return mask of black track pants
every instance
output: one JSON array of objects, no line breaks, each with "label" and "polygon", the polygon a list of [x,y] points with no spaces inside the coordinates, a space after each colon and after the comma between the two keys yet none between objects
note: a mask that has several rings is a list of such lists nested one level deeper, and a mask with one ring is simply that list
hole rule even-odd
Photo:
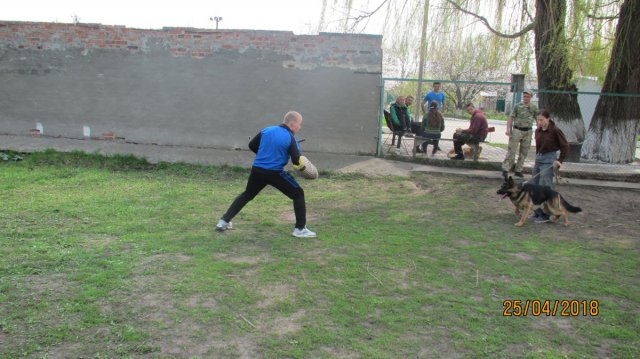
[{"label": "black track pants", "polygon": [[288,197],[293,200],[294,209],[296,220],[295,228],[301,229],[306,226],[306,208],[303,189],[288,172],[282,171],[271,171],[253,167],[247,183],[245,191],[236,198],[227,211],[221,218],[228,222],[239,213],[246,204],[258,195],[260,191],[268,185],[270,185],[276,188]]}]

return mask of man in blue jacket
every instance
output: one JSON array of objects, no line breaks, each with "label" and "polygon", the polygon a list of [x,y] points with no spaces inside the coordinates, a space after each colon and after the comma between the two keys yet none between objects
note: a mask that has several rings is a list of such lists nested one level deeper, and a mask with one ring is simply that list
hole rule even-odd
[{"label": "man in blue jacket", "polygon": [[316,233],[306,229],[306,207],[303,189],[289,173],[284,171],[284,167],[288,162],[290,157],[294,168],[300,166],[300,148],[295,135],[301,128],[303,118],[297,111],[290,111],[285,116],[282,125],[267,127],[261,130],[249,143],[249,148],[256,154],[245,191],[236,198],[227,211],[221,218],[216,226],[216,231],[224,231],[232,228],[231,219],[264,188],[268,185],[275,187],[292,200],[296,219],[296,223],[292,235],[296,237],[309,238],[316,237]]}]

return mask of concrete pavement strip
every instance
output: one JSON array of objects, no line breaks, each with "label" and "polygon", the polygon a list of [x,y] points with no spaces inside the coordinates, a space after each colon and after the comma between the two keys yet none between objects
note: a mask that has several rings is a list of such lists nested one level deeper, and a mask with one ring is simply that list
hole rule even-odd
[{"label": "concrete pavement strip", "polygon": [[[237,150],[144,144],[137,144],[114,141],[92,140],[51,137],[39,137],[8,135],[0,135],[0,148],[21,152],[31,152],[42,151],[49,148],[63,152],[80,151],[107,155],[120,154],[130,154],[145,158],[151,163],[166,162],[180,162],[210,165],[231,165],[243,167],[250,167],[254,156],[249,150]],[[501,176],[499,171],[434,166],[411,162],[383,159],[371,156],[364,156],[326,153],[308,153],[310,158],[319,169],[333,170],[344,173],[361,173],[372,176],[391,175],[407,177],[414,173],[440,173],[500,180]],[[640,165],[573,164],[566,164],[567,173],[573,167],[579,166],[582,172],[584,168],[588,173],[599,174],[609,174],[614,170],[622,175],[635,175],[640,173]],[[635,189],[640,189],[640,183],[591,179],[563,178],[563,185],[575,185]]]}]

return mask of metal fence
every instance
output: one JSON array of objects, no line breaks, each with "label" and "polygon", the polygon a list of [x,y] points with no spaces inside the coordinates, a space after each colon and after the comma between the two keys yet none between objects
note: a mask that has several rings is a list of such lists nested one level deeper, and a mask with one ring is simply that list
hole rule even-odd
[{"label": "metal fence", "polygon": [[[400,95],[408,95],[417,96],[415,100],[418,104],[422,103],[424,96],[433,89],[425,87],[436,82],[442,83],[442,90],[447,97],[447,110],[444,114],[447,122],[453,122],[457,119],[465,119],[463,108],[467,102],[472,102],[490,116],[494,114],[501,114],[500,119],[506,119],[505,112],[509,113],[513,103],[517,103],[521,97],[521,92],[511,92],[517,87],[515,82],[460,81],[451,80],[432,79],[382,78],[381,83],[379,116],[380,124],[377,139],[376,154],[380,157],[384,156],[384,150],[382,145],[388,134],[384,133],[387,127],[382,112]],[[423,83],[422,95],[416,95],[416,88],[412,89],[413,93],[395,93],[399,83]],[[422,113],[414,111],[414,121],[420,121]],[[456,95],[455,100],[450,99],[452,92]]]},{"label": "metal fence", "polygon": [[[495,127],[496,131],[487,137],[488,146],[484,146],[482,160],[493,162],[502,162],[508,142],[508,138],[505,134],[506,130],[506,121],[514,105],[521,101],[521,92],[513,92],[519,85],[513,82],[453,81],[455,80],[426,79],[422,80],[423,87],[420,95],[416,96],[418,79],[398,78],[382,78],[381,84],[379,116],[380,122],[376,151],[378,156],[383,157],[388,153],[392,153],[388,145],[390,135],[383,117],[383,112],[398,95],[413,95],[416,102],[421,103],[425,94],[432,90],[431,85],[435,82],[441,82],[443,91],[447,96],[448,108],[444,114],[446,127],[442,138],[451,138],[456,127],[467,128],[469,116],[463,111],[464,103],[471,102],[484,111],[488,119],[490,127]],[[558,94],[575,95],[580,108],[582,122],[576,120],[575,125],[576,133],[582,130],[584,136],[588,131],[598,102],[602,96],[637,98],[640,102],[640,94],[618,93],[607,93],[599,92],[599,86],[596,82],[592,81],[597,87],[591,87],[596,91],[564,91],[528,88],[535,94],[531,101],[539,107],[539,102],[541,94]],[[459,98],[453,101],[450,97],[462,88],[475,87],[475,93],[463,101]],[[581,143],[577,140],[572,146],[572,162],[580,162]],[[450,144],[444,143],[440,157],[444,158]],[[414,116],[414,121],[421,121],[421,114],[412,109]],[[640,147],[636,149],[636,159],[640,158]],[[529,160],[536,151],[532,148],[528,156]],[[412,83],[416,85],[411,87],[401,85],[405,83]],[[404,151],[401,155],[412,155],[411,151]],[[572,128],[568,128],[566,132],[571,132]],[[455,109],[454,104],[459,105]]]}]

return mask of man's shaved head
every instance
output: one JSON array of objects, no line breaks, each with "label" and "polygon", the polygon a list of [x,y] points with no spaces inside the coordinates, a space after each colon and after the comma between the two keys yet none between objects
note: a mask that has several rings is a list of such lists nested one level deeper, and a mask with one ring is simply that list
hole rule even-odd
[{"label": "man's shaved head", "polygon": [[290,111],[286,113],[284,117],[283,123],[288,124],[294,122],[301,122],[302,120],[302,115],[299,113],[295,111]]},{"label": "man's shaved head", "polygon": [[301,114],[295,111],[290,111],[285,114],[284,118],[283,123],[292,130],[294,134],[298,132],[300,130],[302,121],[303,119]]}]

